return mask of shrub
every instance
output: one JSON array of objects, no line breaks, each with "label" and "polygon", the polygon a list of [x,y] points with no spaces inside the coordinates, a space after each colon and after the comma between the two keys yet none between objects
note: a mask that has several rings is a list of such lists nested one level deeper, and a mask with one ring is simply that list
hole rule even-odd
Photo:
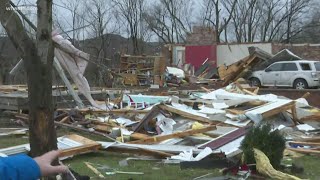
[{"label": "shrub", "polygon": [[265,153],[268,158],[269,158],[270,162],[275,169],[279,168],[281,161],[283,157],[283,152],[285,148],[285,140],[278,130],[272,131],[271,130],[271,125],[268,124],[257,127],[254,127],[249,130],[241,144],[241,148],[243,152],[244,156],[244,162],[248,164],[256,163],[255,162],[253,151],[253,148],[256,148],[260,150]]}]

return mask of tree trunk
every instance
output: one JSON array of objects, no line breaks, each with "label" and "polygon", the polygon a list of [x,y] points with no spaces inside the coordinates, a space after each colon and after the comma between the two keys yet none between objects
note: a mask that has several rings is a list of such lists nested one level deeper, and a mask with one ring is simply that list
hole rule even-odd
[{"label": "tree trunk", "polygon": [[0,0],[0,20],[12,42],[22,56],[27,73],[29,108],[29,138],[31,149],[31,156],[36,156],[44,154],[44,153],[57,148],[56,132],[55,131],[53,117],[52,90],[52,73],[53,51],[53,47],[51,38],[52,24],[52,0],[37,0],[38,16],[37,42],[35,43],[27,34],[18,15],[17,15],[15,11],[5,9],[10,7],[9,0]]}]

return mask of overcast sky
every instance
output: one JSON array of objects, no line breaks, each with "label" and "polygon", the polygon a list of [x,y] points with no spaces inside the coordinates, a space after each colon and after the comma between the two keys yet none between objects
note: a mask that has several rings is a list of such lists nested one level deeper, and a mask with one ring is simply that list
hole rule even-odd
[{"label": "overcast sky", "polygon": [[[59,22],[61,26],[63,26],[63,31],[68,31],[72,30],[72,16],[71,11],[66,8],[63,7],[65,7],[65,3],[70,2],[80,2],[77,0],[53,0],[54,6],[53,4],[54,12],[54,19],[59,19]],[[14,3],[18,6],[19,6],[20,10],[24,13],[35,23],[36,23],[36,0],[13,0]],[[193,1],[192,5],[193,13],[190,17],[191,18],[195,18],[199,16],[199,11],[201,7],[201,3],[199,3],[203,0],[191,0]],[[125,37],[128,37],[128,33],[125,31],[126,27],[121,27],[123,28],[120,28],[116,31],[111,31],[117,34],[119,34]],[[85,17],[82,16],[83,19],[85,23],[90,23],[90,20]],[[145,0],[147,4],[148,3],[152,3],[151,4],[159,0]],[[152,41],[156,41],[157,39],[155,36],[150,39]],[[72,37],[72,32],[71,32],[67,34],[71,37]],[[86,34],[84,38],[86,38],[91,35]],[[109,0],[104,0],[110,2],[112,2]],[[118,22],[112,22],[115,23],[120,23]],[[81,39],[84,37],[80,37]]]}]

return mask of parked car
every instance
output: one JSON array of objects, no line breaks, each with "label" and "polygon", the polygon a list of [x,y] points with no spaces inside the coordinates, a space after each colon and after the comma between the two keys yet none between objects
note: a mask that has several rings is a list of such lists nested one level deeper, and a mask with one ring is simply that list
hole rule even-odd
[{"label": "parked car", "polygon": [[249,81],[252,86],[265,86],[288,87],[292,87],[296,89],[316,88],[320,87],[320,61],[302,60],[298,60],[296,61],[286,61],[276,62],[272,64],[265,69],[260,71],[254,71],[249,78]]}]

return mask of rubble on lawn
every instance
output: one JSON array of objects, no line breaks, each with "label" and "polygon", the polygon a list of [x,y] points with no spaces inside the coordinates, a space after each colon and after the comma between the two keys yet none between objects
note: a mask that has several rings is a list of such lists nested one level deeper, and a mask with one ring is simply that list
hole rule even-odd
[{"label": "rubble on lawn", "polygon": [[[188,161],[201,160],[196,155],[202,153],[207,148],[205,155],[214,154],[218,155],[222,153],[227,157],[232,157],[242,152],[239,148],[241,142],[250,126],[256,126],[265,123],[272,123],[274,128],[283,131],[288,141],[288,149],[299,152],[308,153],[319,153],[320,151],[316,148],[319,144],[318,125],[305,117],[313,117],[319,115],[319,110],[313,108],[302,98],[293,100],[271,94],[263,95],[258,95],[258,91],[251,92],[238,83],[232,83],[226,87],[209,92],[191,92],[189,97],[165,96],[123,95],[121,104],[117,104],[120,109],[103,110],[94,108],[76,109],[57,109],[55,113],[55,125],[89,133],[97,134],[107,138],[105,142],[100,142],[103,149],[114,151],[140,153],[163,158],[168,158],[173,160]],[[16,114],[16,118],[23,118],[26,123],[28,118],[26,114]],[[299,133],[298,137],[295,133]]]},{"label": "rubble on lawn", "polygon": [[[267,64],[280,57],[287,56],[298,58],[287,51],[280,52],[278,55],[272,56],[256,48],[248,57],[228,66],[223,65],[218,68],[213,68],[209,61],[205,61],[199,69],[194,73],[174,67],[165,67],[162,57],[130,56],[126,55],[121,57],[122,68],[120,72],[123,85],[157,85],[156,89],[162,87],[178,87],[185,84],[217,83],[218,73],[224,87],[213,89],[209,89],[198,85],[196,90],[191,91],[187,90],[180,94],[177,88],[174,94],[164,90],[152,91],[142,94],[121,90],[117,95],[112,97],[108,95],[108,99],[104,101],[94,101],[91,96],[86,96],[92,106],[86,106],[75,99],[77,106],[70,108],[57,107],[54,114],[55,126],[102,136],[106,141],[95,141],[73,134],[57,138],[59,149],[62,149],[62,157],[67,157],[99,150],[109,151],[119,153],[129,153],[137,155],[146,155],[161,160],[165,163],[179,163],[181,168],[197,167],[230,168],[238,167],[236,162],[229,160],[238,157],[241,153],[240,144],[251,127],[266,124],[271,124],[274,130],[279,130],[287,140],[286,151],[310,154],[319,154],[320,139],[319,130],[320,110],[309,105],[306,98],[308,94],[296,99],[291,99],[273,94],[259,94],[259,88],[254,89],[247,84],[243,84],[242,77],[251,70]],[[26,153],[31,148],[26,144],[0,150],[0,156],[6,156],[19,153]],[[0,91],[4,94],[22,92],[27,93],[26,87],[18,86],[1,86]],[[14,115],[14,120],[24,125],[28,125],[28,115],[18,111],[9,114]],[[7,129],[0,129],[0,136],[6,136],[26,133],[27,129]],[[90,89],[85,79],[85,92],[91,95]],[[129,63],[140,71],[128,71]],[[144,67],[138,60],[146,61],[149,67]],[[76,93],[72,95],[81,100]],[[246,177],[251,173],[242,174]],[[81,69],[81,79],[84,71]],[[11,104],[17,103],[10,100]],[[91,169],[92,165],[86,164]],[[78,80],[80,85],[82,80]],[[67,86],[68,89],[73,87]]]}]

